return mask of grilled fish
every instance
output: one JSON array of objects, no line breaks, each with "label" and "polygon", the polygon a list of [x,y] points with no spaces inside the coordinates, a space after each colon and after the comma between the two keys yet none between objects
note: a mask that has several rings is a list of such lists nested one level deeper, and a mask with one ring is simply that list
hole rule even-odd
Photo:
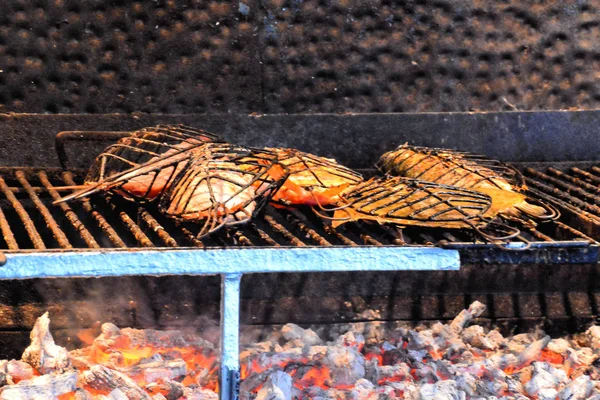
[{"label": "grilled fish", "polygon": [[287,169],[278,163],[277,155],[264,150],[219,143],[204,144],[201,150],[194,155],[185,166],[182,173],[161,198],[159,209],[169,217],[187,222],[194,222],[203,224],[199,237],[215,231],[222,226],[232,225],[249,221],[266,203],[281,186],[288,175]]},{"label": "grilled fish", "polygon": [[336,202],[340,193],[349,187],[360,183],[363,179],[360,174],[339,164],[335,160],[317,156],[294,149],[270,148],[265,149],[276,154],[280,164],[287,168],[289,175],[281,187],[274,195],[271,200],[273,203],[288,206],[300,205],[317,206],[327,206]]},{"label": "grilled fish", "polygon": [[379,166],[382,172],[391,175],[401,176],[478,191],[489,196],[492,200],[491,206],[486,213],[487,217],[493,218],[497,215],[522,220],[547,220],[556,219],[560,213],[550,206],[530,198],[521,192],[526,189],[523,179],[519,172],[500,162],[473,154],[444,149],[437,149],[402,145],[396,150],[383,154],[380,159]]},{"label": "grilled fish", "polygon": [[179,125],[161,125],[151,128],[146,128],[133,132],[131,136],[123,138],[116,143],[107,147],[96,159],[85,179],[81,189],[54,203],[64,202],[85,197],[99,191],[112,191],[129,200],[142,201],[150,201],[154,200],[167,190],[173,181],[183,169],[190,157],[196,152],[200,151],[203,144],[221,140],[215,135],[202,130]]},{"label": "grilled fish", "polygon": [[478,192],[435,183],[427,182],[401,177],[386,178],[382,177],[375,177],[346,191],[342,195],[343,199],[337,204],[342,206],[344,201],[347,206],[335,211],[332,223],[334,228],[346,222],[360,220],[370,220],[382,223],[391,223],[403,226],[413,226],[455,228],[471,228],[475,226],[484,224],[483,216],[492,204],[489,196]]}]

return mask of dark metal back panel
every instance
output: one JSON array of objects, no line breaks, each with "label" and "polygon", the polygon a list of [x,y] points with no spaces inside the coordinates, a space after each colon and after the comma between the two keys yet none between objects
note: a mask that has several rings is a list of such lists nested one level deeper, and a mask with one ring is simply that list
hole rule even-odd
[{"label": "dark metal back panel", "polygon": [[[216,132],[235,143],[262,146],[286,146],[335,158],[341,163],[354,168],[371,168],[381,154],[403,143],[435,147],[448,147],[483,154],[503,161],[526,162],[597,161],[600,157],[600,143],[597,139],[600,122],[600,111],[558,111],[548,112],[402,114],[312,115],[270,115],[258,116],[236,115],[43,115],[0,115],[0,164],[4,166],[22,166],[55,167],[60,166],[53,147],[56,134],[61,131],[126,131],[163,123],[180,123]],[[101,143],[94,147],[88,143],[71,148],[75,166],[86,168],[102,148]]]}]

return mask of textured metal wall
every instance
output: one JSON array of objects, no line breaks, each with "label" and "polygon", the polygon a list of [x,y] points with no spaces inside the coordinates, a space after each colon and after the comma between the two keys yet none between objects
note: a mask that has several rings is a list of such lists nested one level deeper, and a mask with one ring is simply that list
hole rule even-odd
[{"label": "textured metal wall", "polygon": [[230,1],[165,0],[131,1],[73,0],[0,0],[0,112],[67,113],[145,112],[150,113],[406,112],[413,111],[526,110],[569,108],[598,108],[600,104],[600,6],[597,1],[441,0],[388,1],[384,0],[252,0]]}]

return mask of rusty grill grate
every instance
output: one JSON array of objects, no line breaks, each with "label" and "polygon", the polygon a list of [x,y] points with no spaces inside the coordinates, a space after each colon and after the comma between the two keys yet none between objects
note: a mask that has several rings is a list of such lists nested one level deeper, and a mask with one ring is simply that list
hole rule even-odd
[{"label": "rusty grill grate", "polygon": [[349,223],[335,230],[310,210],[286,210],[268,206],[263,215],[250,224],[228,229],[201,240],[195,238],[199,227],[167,219],[151,205],[139,206],[112,196],[94,195],[88,200],[56,205],[51,203],[61,196],[55,187],[78,184],[83,178],[85,172],[53,169],[10,168],[0,168],[0,249],[7,251],[58,249],[69,250],[111,248],[194,247],[266,246],[270,247],[291,246],[335,246],[436,245],[459,249],[464,262],[489,261],[514,262],[595,262],[597,258],[597,247],[593,246],[600,230],[600,207],[589,199],[598,198],[591,189],[593,179],[600,179],[599,169],[595,167],[588,170],[575,169],[565,172],[551,168],[544,172],[529,168],[524,171],[533,194],[558,206],[564,215],[560,220],[539,225],[536,229],[521,227],[525,238],[533,243],[533,250],[525,252],[508,252],[497,249],[492,245],[474,241],[474,235],[468,231],[412,228],[401,229],[365,223]]}]

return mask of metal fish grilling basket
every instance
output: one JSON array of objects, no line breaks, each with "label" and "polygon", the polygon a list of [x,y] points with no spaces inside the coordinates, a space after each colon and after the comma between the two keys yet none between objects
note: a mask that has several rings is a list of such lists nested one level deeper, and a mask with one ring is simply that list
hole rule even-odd
[{"label": "metal fish grilling basket", "polygon": [[[393,152],[394,158],[386,162],[382,157],[377,166],[380,171],[384,173],[393,172],[393,164],[401,159],[402,164],[406,166],[402,175],[407,175],[412,170],[419,169],[419,174],[410,174],[411,178],[424,180],[432,182],[442,182],[449,185],[455,185],[468,175],[471,177],[475,176],[479,179],[472,179],[468,187],[462,186],[468,189],[486,181],[500,189],[495,179],[505,180],[519,190],[525,186],[525,179],[520,172],[514,168],[497,160],[491,159],[483,155],[449,149],[435,148],[417,146],[403,145]],[[435,176],[427,175],[438,166],[440,160],[449,165],[445,173]],[[448,181],[448,174],[453,174],[455,180]],[[432,163],[421,170],[420,166],[428,163]],[[427,155],[427,157],[421,158],[422,155]],[[408,153],[408,157],[403,157]],[[412,161],[417,158],[421,159]]]},{"label": "metal fish grilling basket", "polygon": [[279,163],[277,154],[268,150],[250,148],[224,143],[208,143],[202,149],[202,154],[196,154],[190,158],[182,171],[162,197],[159,204],[159,210],[169,217],[182,222],[194,222],[200,238],[212,233],[225,226],[231,226],[247,222],[259,213],[287,178],[289,174],[286,166]]},{"label": "metal fish grilling basket", "polygon": [[488,195],[470,190],[402,177],[385,178],[376,177],[342,194],[347,205],[336,211],[334,226],[353,220],[370,220],[382,223],[390,223],[402,226],[416,226],[438,228],[472,229],[485,239],[492,242],[501,241],[516,237],[520,234],[520,230],[483,216],[491,205],[491,199]]}]

